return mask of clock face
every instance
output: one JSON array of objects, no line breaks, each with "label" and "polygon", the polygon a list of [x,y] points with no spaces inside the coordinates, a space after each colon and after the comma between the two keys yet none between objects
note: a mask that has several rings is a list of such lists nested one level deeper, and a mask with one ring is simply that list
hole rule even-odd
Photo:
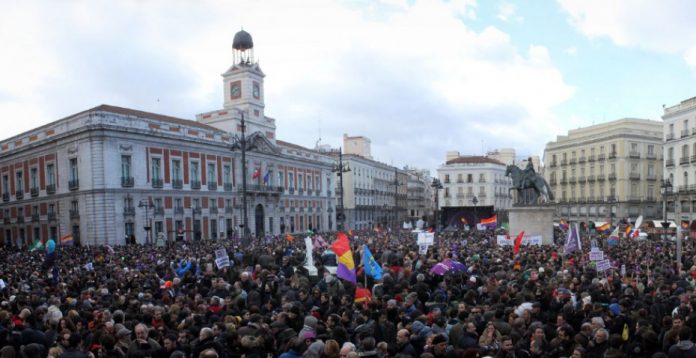
[{"label": "clock face", "polygon": [[241,96],[241,85],[239,82],[235,82],[231,84],[230,91],[230,97],[233,98],[237,98]]},{"label": "clock face", "polygon": [[260,86],[259,84],[255,82],[253,85],[253,97],[257,99],[261,98],[260,97]]}]

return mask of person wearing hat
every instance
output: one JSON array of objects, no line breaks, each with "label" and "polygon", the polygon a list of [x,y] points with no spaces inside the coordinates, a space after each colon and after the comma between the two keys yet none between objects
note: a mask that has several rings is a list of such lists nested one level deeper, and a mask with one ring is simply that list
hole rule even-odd
[{"label": "person wearing hat", "polygon": [[448,345],[448,337],[444,334],[436,334],[432,339],[431,345],[426,350],[427,353],[430,353],[437,358],[438,357],[444,357],[449,350],[452,350],[452,347]]}]

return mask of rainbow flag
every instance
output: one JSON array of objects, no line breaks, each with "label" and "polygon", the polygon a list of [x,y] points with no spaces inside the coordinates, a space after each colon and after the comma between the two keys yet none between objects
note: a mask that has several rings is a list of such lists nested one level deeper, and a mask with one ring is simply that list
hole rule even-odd
[{"label": "rainbow flag", "polygon": [[628,238],[632,230],[632,226],[629,224],[628,224],[625,229],[625,237],[627,237]]},{"label": "rainbow flag", "polygon": [[74,245],[74,240],[72,236],[73,235],[68,234],[60,238],[60,243],[61,245],[70,246]]},{"label": "rainbow flag", "polygon": [[338,262],[336,275],[340,278],[353,283],[356,283],[356,277],[355,266],[352,253],[347,235],[339,231],[337,240],[332,244],[330,248],[338,257]]},{"label": "rainbow flag", "polygon": [[595,227],[596,231],[603,232],[610,231],[611,227],[610,227],[609,223],[603,223],[605,224]]},{"label": "rainbow flag", "polygon": [[561,219],[559,223],[559,228],[565,231],[567,231],[569,226],[567,222],[563,219]]},{"label": "rainbow flag", "polygon": [[480,224],[485,225],[496,224],[497,222],[497,216],[494,216],[489,218],[483,219],[480,220]]}]

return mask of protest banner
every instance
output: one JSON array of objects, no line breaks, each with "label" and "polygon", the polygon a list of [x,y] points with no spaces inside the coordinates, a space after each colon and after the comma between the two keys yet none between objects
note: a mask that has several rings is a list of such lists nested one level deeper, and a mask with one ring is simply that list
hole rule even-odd
[{"label": "protest banner", "polygon": [[[542,236],[539,235],[535,236],[525,236],[523,237],[521,245],[526,246],[533,245],[537,246],[541,246],[543,241]],[[497,235],[497,244],[500,246],[510,246],[514,245],[514,238],[511,238],[509,241],[505,235]]]},{"label": "protest banner", "polygon": [[600,261],[604,260],[604,253],[603,251],[598,249],[599,248],[592,248],[592,249],[589,253],[589,257],[590,261]]},{"label": "protest banner", "polygon": [[596,262],[597,271],[599,272],[603,272],[608,270],[611,269],[612,266],[610,261],[606,259],[604,259],[604,260]]}]

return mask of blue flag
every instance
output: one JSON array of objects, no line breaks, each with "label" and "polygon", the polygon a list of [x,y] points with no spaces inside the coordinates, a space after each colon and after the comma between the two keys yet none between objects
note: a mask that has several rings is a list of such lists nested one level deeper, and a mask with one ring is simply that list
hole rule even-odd
[{"label": "blue flag", "polygon": [[371,276],[377,280],[382,279],[383,273],[381,266],[374,258],[372,254],[367,245],[364,245],[363,257],[365,274]]}]

